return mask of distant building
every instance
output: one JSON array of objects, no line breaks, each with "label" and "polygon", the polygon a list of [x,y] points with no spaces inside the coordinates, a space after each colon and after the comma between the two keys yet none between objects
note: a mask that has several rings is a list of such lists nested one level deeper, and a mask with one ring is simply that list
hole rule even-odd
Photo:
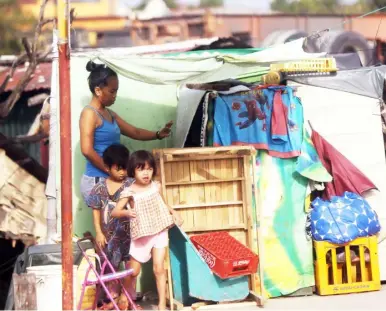
[{"label": "distant building", "polygon": [[[328,33],[330,46],[322,46],[325,52],[345,53],[351,51],[358,51],[364,64],[368,64],[373,57],[371,50],[375,51],[378,59],[382,60],[386,59],[386,24],[382,22],[383,14],[373,14],[364,18],[355,18],[359,16],[331,15],[321,15],[309,14],[305,15],[283,14],[264,14],[261,10],[244,7],[230,9],[226,8],[200,9],[169,9],[163,0],[149,0],[143,11],[138,11],[128,8],[122,8],[118,0],[71,0],[71,6],[75,9],[76,18],[73,24],[72,41],[72,47],[125,47],[155,45],[214,37],[236,38],[246,44],[256,47],[265,47],[286,42],[315,33],[319,33],[329,27],[333,27]],[[25,10],[38,14],[40,4],[40,0],[19,0]],[[56,16],[55,2],[51,0],[46,13],[47,18]],[[319,44],[310,44],[308,51],[321,52]]]},{"label": "distant building", "polygon": [[[75,47],[104,47],[111,46],[112,42],[116,46],[128,47],[133,45],[130,39],[130,23],[127,14],[122,14],[119,4],[119,0],[71,0],[71,8],[75,9],[75,20],[72,26],[74,31],[71,34],[73,39],[72,44]],[[37,17],[40,10],[41,0],[18,0],[23,10],[32,13]],[[50,0],[46,7],[45,18],[51,18],[56,17],[56,0]]]}]

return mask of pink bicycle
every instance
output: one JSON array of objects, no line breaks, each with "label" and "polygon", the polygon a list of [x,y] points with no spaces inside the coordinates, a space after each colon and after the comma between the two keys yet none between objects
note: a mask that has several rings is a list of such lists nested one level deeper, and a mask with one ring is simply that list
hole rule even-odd
[{"label": "pink bicycle", "polygon": [[[85,291],[88,286],[96,285],[96,289],[97,288],[94,302],[92,310],[96,310],[97,305],[97,301],[99,294],[99,287],[102,287],[104,291],[116,310],[120,310],[110,291],[105,283],[116,281],[120,283],[121,288],[123,292],[127,298],[132,310],[137,310],[136,306],[131,297],[127,291],[123,286],[122,279],[129,275],[133,273],[132,269],[125,270],[117,272],[114,268],[111,263],[108,259],[104,251],[95,243],[95,239],[91,235],[87,235],[87,236],[77,241],[77,244],[82,253],[84,257],[87,261],[89,266],[87,269],[84,280],[82,284],[82,288],[77,308],[77,310],[81,310],[82,303]],[[90,241],[93,245],[96,251],[96,255],[91,255],[87,254],[85,249],[81,245],[83,241]],[[100,268],[100,273],[99,273],[89,257],[94,257],[99,264]],[[94,272],[97,279],[95,280],[89,280],[88,278],[90,271]],[[104,272],[107,266],[111,272],[106,274]],[[104,262],[101,265],[101,261],[100,254]]]}]

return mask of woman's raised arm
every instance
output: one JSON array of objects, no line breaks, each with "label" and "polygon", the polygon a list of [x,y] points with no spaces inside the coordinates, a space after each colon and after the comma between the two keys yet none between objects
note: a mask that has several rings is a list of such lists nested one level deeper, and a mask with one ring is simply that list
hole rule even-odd
[{"label": "woman's raised arm", "polygon": [[162,139],[168,136],[169,136],[170,130],[171,125],[172,127],[173,122],[171,121],[162,129],[158,132],[151,131],[144,129],[138,128],[128,123],[122,119],[119,115],[114,112],[112,112],[117,122],[122,134],[128,137],[136,140],[145,141],[153,140],[158,139]]}]

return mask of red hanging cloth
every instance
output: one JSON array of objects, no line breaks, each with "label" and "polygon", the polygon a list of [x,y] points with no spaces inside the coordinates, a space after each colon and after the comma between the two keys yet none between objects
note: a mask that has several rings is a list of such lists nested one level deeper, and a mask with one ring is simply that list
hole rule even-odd
[{"label": "red hanging cloth", "polygon": [[313,130],[311,138],[317,152],[323,165],[332,176],[333,178],[332,182],[325,184],[325,189],[323,193],[323,199],[330,200],[332,196],[342,196],[346,190],[347,191],[361,195],[368,190],[377,189],[375,185],[356,167],[343,155],[328,142],[317,132]]}]

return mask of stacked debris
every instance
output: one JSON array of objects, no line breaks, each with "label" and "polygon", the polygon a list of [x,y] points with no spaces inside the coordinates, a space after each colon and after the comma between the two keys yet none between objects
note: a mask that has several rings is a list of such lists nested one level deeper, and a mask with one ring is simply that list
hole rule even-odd
[{"label": "stacked debris", "polygon": [[15,146],[10,143],[1,134],[0,149],[0,165],[1,170],[0,181],[0,230],[7,238],[23,240],[27,244],[31,244],[37,238],[46,236],[46,220],[47,202],[45,194],[45,182],[47,178],[46,170],[39,165],[35,160],[27,156],[23,157],[22,147],[17,153],[17,145]]}]

